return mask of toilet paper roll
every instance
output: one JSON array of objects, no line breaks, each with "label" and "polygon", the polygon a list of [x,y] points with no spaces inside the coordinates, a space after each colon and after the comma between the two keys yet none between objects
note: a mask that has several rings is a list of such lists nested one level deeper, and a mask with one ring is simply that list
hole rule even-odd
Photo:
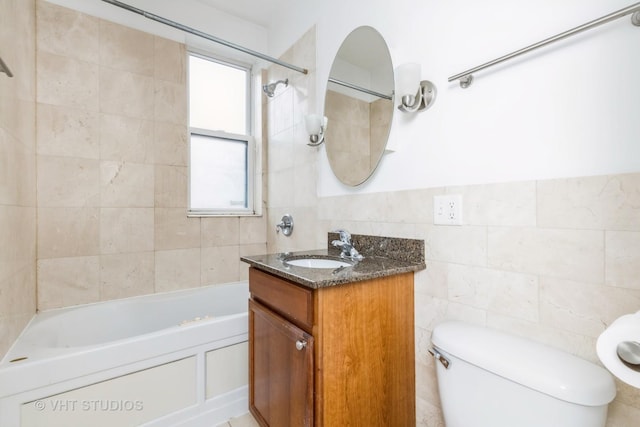
[{"label": "toilet paper roll", "polygon": [[620,342],[627,341],[635,341],[640,342],[640,310],[639,312],[622,316],[614,321],[598,338],[596,347],[598,356],[601,361],[608,370],[615,376],[626,383],[636,388],[640,388],[640,366],[635,370],[621,361],[617,354],[617,347]]}]

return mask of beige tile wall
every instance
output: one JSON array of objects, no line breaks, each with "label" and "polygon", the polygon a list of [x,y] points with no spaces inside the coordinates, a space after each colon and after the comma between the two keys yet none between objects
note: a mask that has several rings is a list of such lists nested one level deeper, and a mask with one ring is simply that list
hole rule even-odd
[{"label": "beige tile wall", "polygon": [[36,216],[35,93],[35,0],[0,0],[0,55],[14,75],[11,79],[4,73],[0,74],[0,285],[0,356],[1,358],[35,312],[36,275],[35,254]]},{"label": "beige tile wall", "polygon": [[325,95],[325,105],[324,110],[329,122],[326,132],[325,140],[327,157],[332,170],[339,171],[340,180],[351,185],[357,185],[366,180],[379,161],[385,146],[388,132],[393,113],[393,104],[390,100],[380,99],[370,102],[343,94],[329,89]]},{"label": "beige tile wall", "polygon": [[[316,174],[296,179],[295,171],[303,168],[314,169],[318,153],[305,146],[293,120],[292,129],[269,129],[269,199],[270,227],[284,211],[293,211],[297,226],[291,239],[269,232],[269,251],[313,248],[326,245],[326,232],[343,226],[354,233],[425,239],[427,268],[416,275],[416,357],[418,426],[443,427],[433,360],[428,353],[431,331],[436,324],[446,319],[459,319],[503,330],[546,343],[597,363],[595,342],[599,334],[619,316],[640,310],[640,173],[619,175],[453,187],[317,198],[315,186]],[[637,425],[640,418],[640,391],[617,381],[618,395],[609,410],[608,427],[628,427]],[[462,194],[464,226],[433,226],[433,195]],[[280,123],[287,117],[301,117],[313,103],[294,103],[284,96],[270,101],[269,118],[270,125]],[[308,33],[289,50],[315,48]]]},{"label": "beige tile wall", "polygon": [[188,153],[186,67],[186,51],[183,45],[39,0],[37,6],[37,105],[38,237],[38,309],[44,309],[239,280],[246,277],[246,266],[239,261],[239,255],[266,252],[266,220],[262,218],[187,218],[187,161]]},{"label": "beige tile wall", "polygon": [[333,171],[340,171],[341,181],[356,184],[361,183],[369,174],[371,162],[372,143],[371,138],[371,111],[370,104],[366,101],[331,90],[328,90],[325,95],[325,113],[328,119],[328,125],[326,133],[326,151],[329,162]]},{"label": "beige tile wall", "polygon": [[[307,31],[300,40],[281,56],[282,60],[309,69],[306,75],[275,65],[268,69],[267,78],[269,82],[281,79],[290,78],[288,87],[279,86],[273,98],[262,97],[266,103],[268,144],[266,149],[267,157],[267,193],[268,219],[267,230],[269,251],[280,250],[295,250],[308,249],[311,241],[315,248],[317,244],[324,241],[315,226],[317,219],[316,170],[317,157],[322,148],[308,146],[309,138],[304,126],[304,116],[315,109],[316,96],[315,89],[315,27]],[[294,233],[288,237],[276,233],[275,226],[287,212],[294,217]]]},{"label": "beige tile wall", "polygon": [[374,170],[379,161],[381,156],[385,149],[390,128],[393,117],[394,105],[393,101],[381,98],[375,101],[370,104],[370,150],[371,152],[369,168],[366,176],[370,175],[370,171]]}]

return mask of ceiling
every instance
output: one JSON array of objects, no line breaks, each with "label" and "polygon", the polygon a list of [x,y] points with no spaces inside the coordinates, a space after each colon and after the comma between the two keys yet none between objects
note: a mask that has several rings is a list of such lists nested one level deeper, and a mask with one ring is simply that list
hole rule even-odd
[{"label": "ceiling", "polygon": [[257,24],[264,27],[269,27],[276,12],[281,8],[285,7],[291,0],[196,0],[202,3],[227,13]]}]

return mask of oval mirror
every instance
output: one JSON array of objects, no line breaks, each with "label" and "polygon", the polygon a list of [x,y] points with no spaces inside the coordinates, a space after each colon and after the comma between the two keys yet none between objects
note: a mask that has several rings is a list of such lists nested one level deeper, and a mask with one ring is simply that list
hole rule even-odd
[{"label": "oval mirror", "polygon": [[370,177],[382,158],[390,131],[394,108],[393,96],[394,80],[392,60],[387,46],[382,36],[372,27],[362,26],[351,32],[339,48],[330,71],[325,98],[324,115],[329,119],[325,135],[326,150],[330,166],[336,177],[344,184],[354,186],[361,184]]}]

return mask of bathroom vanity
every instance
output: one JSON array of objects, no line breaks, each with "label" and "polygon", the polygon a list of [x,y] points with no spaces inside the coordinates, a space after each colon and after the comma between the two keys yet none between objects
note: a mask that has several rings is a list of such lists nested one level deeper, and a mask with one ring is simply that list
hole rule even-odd
[{"label": "bathroom vanity", "polygon": [[[414,311],[413,272],[424,268],[424,242],[410,239],[391,239],[413,242],[419,253],[413,258],[400,249],[402,259],[367,254],[366,248],[360,251],[366,256],[363,260],[350,267],[326,268],[301,267],[286,262],[298,258],[335,259],[337,254],[331,250],[243,257],[242,260],[250,264],[249,277],[250,297],[249,308],[250,411],[262,426],[280,427],[291,426],[336,426],[359,425],[387,427],[391,425],[408,426],[415,425]],[[387,249],[393,256],[398,246],[378,240],[371,247]]]}]

